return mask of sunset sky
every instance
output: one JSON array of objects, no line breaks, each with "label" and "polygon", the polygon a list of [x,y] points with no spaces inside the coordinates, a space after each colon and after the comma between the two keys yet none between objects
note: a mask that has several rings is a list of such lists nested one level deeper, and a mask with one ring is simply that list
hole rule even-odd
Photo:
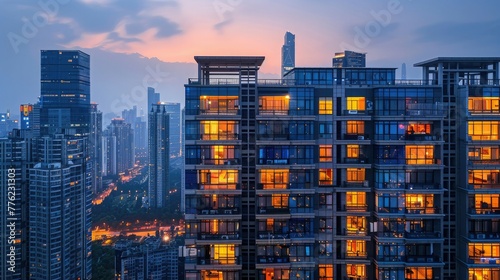
[{"label": "sunset sky", "polygon": [[[198,55],[261,55],[267,57],[261,70],[264,77],[279,77],[280,51],[285,31],[296,34],[296,66],[330,66],[333,53],[349,49],[367,53],[367,66],[400,67],[404,61],[407,65],[408,78],[420,79],[420,71],[412,67],[414,63],[438,56],[500,56],[500,2],[496,0],[474,1],[389,0],[373,1],[277,0],[273,1],[255,0],[155,0],[143,1],[105,0],[6,0],[1,2],[0,78],[1,88],[0,112],[17,110],[19,104],[36,102],[40,88],[40,49],[81,49],[91,55],[92,100],[98,102],[102,111],[109,114],[118,114],[117,109],[109,107],[114,101],[130,94],[153,69],[161,74],[161,78],[150,82],[160,92],[162,101],[183,102],[183,84],[196,74],[193,56]],[[126,104],[145,107],[145,100],[140,99]]]}]

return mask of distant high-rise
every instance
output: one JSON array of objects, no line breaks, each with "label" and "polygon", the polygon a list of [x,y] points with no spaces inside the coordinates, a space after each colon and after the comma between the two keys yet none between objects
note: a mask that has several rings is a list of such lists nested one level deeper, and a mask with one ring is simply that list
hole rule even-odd
[{"label": "distant high-rise", "polygon": [[137,106],[133,106],[132,109],[126,109],[122,111],[122,118],[126,121],[124,122],[131,124],[133,127],[135,123],[137,116]]},{"label": "distant high-rise", "polygon": [[103,140],[105,142],[102,147],[107,149],[102,153],[106,153],[105,158],[107,162],[106,165],[106,175],[116,175],[129,169],[132,168],[135,162],[135,157],[132,125],[127,123],[121,118],[114,118],[104,133]]},{"label": "distant high-rise", "polygon": [[149,154],[149,182],[148,191],[150,207],[159,208],[168,205],[166,199],[169,198],[168,192],[170,188],[168,187],[169,177],[169,129],[170,117],[166,109],[166,105],[162,104],[154,104],[149,114],[149,126],[148,130],[149,136],[148,140]]},{"label": "distant high-rise", "polygon": [[31,104],[23,104],[21,105],[20,106],[20,123],[21,129],[30,129],[31,127],[33,117],[32,112],[33,114],[33,105]]},{"label": "distant high-rise", "polygon": [[91,122],[89,140],[89,150],[90,156],[92,160],[93,169],[94,173],[92,177],[92,188],[95,195],[102,189],[102,112],[97,109],[97,104],[93,103],[91,105]]},{"label": "distant high-rise", "polygon": [[149,87],[147,88],[148,94],[148,101],[147,99],[148,105],[148,115],[150,111],[151,113],[152,105],[155,104],[156,104],[160,102],[160,94],[156,92],[155,93],[155,89],[151,87]]},{"label": "distant high-rise", "polygon": [[366,67],[366,54],[364,53],[359,53],[351,51],[345,50],[347,51],[335,53],[335,55],[332,62],[334,68],[339,68],[360,67]]},{"label": "distant high-rise", "polygon": [[180,103],[176,103],[162,102],[165,106],[166,113],[170,115],[169,134],[170,149],[169,152],[171,158],[179,157],[181,153],[181,130],[180,123],[181,117],[180,115],[181,111],[180,107]]},{"label": "distant high-rise", "polygon": [[286,32],[284,38],[284,44],[282,47],[281,56],[282,54],[281,65],[281,77],[282,77],[289,71],[295,67],[295,35],[289,32]]},{"label": "distant high-rise", "polygon": [[65,51],[57,50],[41,50],[41,131],[42,135],[51,134],[66,129],[71,129],[76,136],[89,134],[90,118],[90,59],[89,55],[81,51],[75,50],[69,50]]},{"label": "distant high-rise", "polygon": [[15,129],[19,127],[19,121],[11,118],[11,115],[9,111],[5,112],[7,113],[0,113],[0,137],[6,137],[12,129]]}]

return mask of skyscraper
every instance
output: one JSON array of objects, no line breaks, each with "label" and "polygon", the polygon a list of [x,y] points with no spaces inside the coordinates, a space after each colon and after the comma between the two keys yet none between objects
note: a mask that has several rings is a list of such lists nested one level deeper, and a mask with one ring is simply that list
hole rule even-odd
[{"label": "skyscraper", "polygon": [[155,89],[151,87],[149,87],[147,88],[148,96],[148,101],[147,99],[148,105],[148,115],[150,111],[151,113],[152,105],[155,104],[156,104],[160,102],[160,94],[156,92],[155,93]]},{"label": "skyscraper", "polygon": [[366,67],[366,54],[364,53],[359,53],[351,51],[345,50],[347,51],[335,53],[335,55],[333,59],[332,58],[332,63],[334,68],[338,68],[359,67]]},{"label": "skyscraper", "polygon": [[20,128],[23,129],[30,129],[33,121],[33,109],[34,109],[32,104],[22,104],[20,107]]},{"label": "skyscraper", "polygon": [[131,124],[125,122],[123,118],[114,118],[104,133],[103,137],[105,142],[104,147],[107,149],[102,153],[106,153],[105,159],[107,160],[106,167],[107,175],[117,175],[122,172],[124,172],[133,167],[135,162],[134,136]]},{"label": "skyscraper", "polygon": [[84,138],[61,135],[54,135],[37,138],[34,150],[35,165],[29,169],[29,219],[28,223],[29,247],[29,279],[91,279],[91,222],[92,176],[87,167],[87,161],[86,157],[88,140]]},{"label": "skyscraper", "polygon": [[90,118],[90,59],[89,55],[81,51],[75,50],[41,50],[41,111],[40,115],[41,119],[41,131],[42,135],[51,134],[66,129],[71,129],[76,136],[89,134]]},{"label": "skyscraper", "polygon": [[98,110],[96,103],[91,103],[91,121],[89,139],[90,156],[92,161],[93,171],[94,173],[92,177],[92,189],[94,194],[98,194],[102,187],[102,112]]},{"label": "skyscraper", "polygon": [[282,46],[281,55],[281,77],[282,77],[289,71],[295,67],[295,35],[289,32],[286,32],[284,38],[284,45]]},{"label": "skyscraper", "polygon": [[165,104],[153,104],[150,112],[149,113],[149,124],[148,131],[149,135],[148,139],[149,159],[149,165],[148,169],[149,179],[148,194],[150,207],[155,208],[159,208],[167,206],[172,207],[167,199],[170,198],[169,191],[170,191],[169,180],[169,152],[170,146],[169,131],[170,115],[167,113]]}]

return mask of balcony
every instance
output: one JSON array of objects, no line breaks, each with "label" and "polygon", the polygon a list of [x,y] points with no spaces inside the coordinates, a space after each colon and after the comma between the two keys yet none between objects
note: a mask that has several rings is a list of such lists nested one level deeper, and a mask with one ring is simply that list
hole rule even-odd
[{"label": "balcony", "polygon": [[468,263],[471,264],[478,264],[495,265],[496,268],[499,264],[500,266],[500,258],[492,257],[469,257],[468,259]]},{"label": "balcony", "polygon": [[364,205],[343,205],[337,210],[339,211],[346,212],[344,211],[351,212],[364,212],[368,211],[368,207],[365,203]]},{"label": "balcony", "polygon": [[468,184],[467,188],[471,190],[500,190],[500,184]]},{"label": "balcony", "polygon": [[415,207],[415,208],[408,207],[405,209],[405,213],[408,214],[440,214],[440,208],[435,207],[431,207],[419,208]]},{"label": "balcony", "polygon": [[341,253],[340,255],[341,259],[367,259],[368,255],[369,254],[365,251],[366,252],[360,251],[355,251],[357,252],[352,251],[348,251],[344,253]]},{"label": "balcony", "polygon": [[432,189],[441,189],[441,188],[440,184],[436,183],[406,183],[405,186],[406,189],[411,190],[422,190],[427,189],[425,190]]},{"label": "balcony", "polygon": [[240,210],[239,209],[234,207],[229,207],[231,208],[223,208],[213,209],[209,208],[200,210],[197,210],[197,214],[202,215],[229,215],[240,214]]},{"label": "balcony", "polygon": [[412,103],[405,105],[407,106],[406,113],[407,116],[424,117],[445,117],[447,113],[447,111],[444,105],[438,102],[434,103]]},{"label": "balcony", "polygon": [[492,208],[488,206],[490,205],[485,205],[485,207],[477,208],[469,208],[469,213],[472,214],[491,215],[500,215],[500,208]]},{"label": "balcony", "polygon": [[234,233],[220,233],[216,234],[208,233],[198,233],[197,238],[199,240],[237,240],[239,239],[239,235],[240,234],[232,232]]},{"label": "balcony", "polygon": [[257,256],[257,263],[261,264],[266,263],[272,264],[274,263],[278,264],[279,263],[289,263],[290,261],[289,257],[287,256]]},{"label": "balcony", "polygon": [[441,137],[424,133],[415,133],[413,134],[407,134],[404,136],[404,140],[409,141],[437,141],[441,140]]},{"label": "balcony", "polygon": [[259,207],[258,210],[257,214],[271,214],[269,215],[276,214],[290,214],[290,208],[283,208],[265,207]]},{"label": "balcony", "polygon": [[367,158],[344,158],[343,161],[343,163],[350,164],[365,164],[369,163],[369,159]]},{"label": "balcony", "polygon": [[473,159],[469,159],[468,164],[471,165],[500,165],[500,160],[491,160]]},{"label": "balcony", "polygon": [[343,110],[343,116],[349,116],[366,115],[371,115],[372,113],[372,111],[362,110]]},{"label": "balcony", "polygon": [[289,115],[290,110],[286,109],[277,109],[273,110],[267,109],[259,109],[258,115],[263,116],[285,116]]},{"label": "balcony", "polygon": [[369,181],[365,180],[366,181],[356,182],[351,182],[343,181],[342,183],[342,187],[347,188],[369,188]]},{"label": "balcony", "polygon": [[370,140],[369,134],[347,134],[347,133],[343,135],[343,139],[341,140]]},{"label": "balcony", "polygon": [[367,236],[368,232],[366,228],[359,228],[357,229],[349,228],[344,230],[344,235],[351,236]]},{"label": "balcony", "polygon": [[240,190],[240,184],[200,184],[199,186],[199,190]]},{"label": "balcony", "polygon": [[472,232],[470,233],[469,234],[469,239],[475,239],[479,241],[480,240],[482,241],[486,239],[487,240],[499,240],[500,238],[500,233],[498,232]]},{"label": "balcony", "polygon": [[417,256],[412,255],[410,256],[406,256],[406,263],[431,263],[442,262],[441,258],[437,256],[433,255],[415,255]]},{"label": "balcony", "polygon": [[199,135],[199,139],[185,139],[188,140],[231,140],[238,140],[239,136],[239,134],[235,133],[219,133],[217,134],[201,134]]},{"label": "balcony", "polygon": [[211,258],[198,257],[197,260],[197,264],[200,265],[239,265],[241,264],[241,260],[240,257],[232,257],[215,259]]},{"label": "balcony", "polygon": [[412,239],[428,239],[441,238],[441,233],[439,232],[405,232],[405,238]]}]

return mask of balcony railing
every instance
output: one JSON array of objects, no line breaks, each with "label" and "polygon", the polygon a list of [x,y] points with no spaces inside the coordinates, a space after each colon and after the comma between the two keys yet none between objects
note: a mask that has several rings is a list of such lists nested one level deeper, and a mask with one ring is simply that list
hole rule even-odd
[{"label": "balcony railing", "polygon": [[288,256],[258,256],[257,258],[257,262],[260,264],[265,263],[289,263],[290,261]]},{"label": "balcony railing", "polygon": [[240,184],[200,184],[199,186],[199,190],[239,190],[240,188]]},{"label": "balcony railing", "polygon": [[341,140],[368,140],[370,139],[370,135],[368,134],[363,134],[365,133],[357,134],[347,133],[343,135],[343,139]]},{"label": "balcony railing", "polygon": [[373,111],[361,110],[343,110],[343,115],[346,116],[350,116],[363,115],[367,115],[372,114]]},{"label": "balcony railing", "polygon": [[472,232],[470,233],[469,234],[469,238],[472,239],[476,239],[480,240],[487,239],[500,239],[500,232]]},{"label": "balcony railing", "polygon": [[367,158],[344,158],[343,161],[344,163],[351,164],[365,164],[369,163],[369,159]]},{"label": "balcony railing", "polygon": [[493,190],[500,189],[500,184],[468,184],[467,188],[472,190],[476,189],[480,189],[482,190],[489,189]]},{"label": "balcony railing", "polygon": [[367,252],[359,251],[353,252],[355,251],[348,251],[346,252],[341,254],[341,258],[344,259],[365,259],[368,257],[368,253]]},{"label": "balcony railing", "polygon": [[206,233],[198,233],[198,237],[197,235],[198,240],[237,240],[239,239],[239,235],[240,234],[232,232],[234,233],[225,233],[227,234],[221,233],[216,234]]},{"label": "balcony railing", "polygon": [[366,236],[367,234],[368,233],[366,228],[361,228],[357,229],[346,229],[344,235],[351,236]]},{"label": "balcony railing", "polygon": [[437,141],[441,140],[441,137],[434,135],[423,133],[417,133],[413,134],[406,134],[404,137],[405,140],[410,141]]},{"label": "balcony railing", "polygon": [[441,262],[441,258],[437,256],[431,255],[419,255],[415,256],[411,255],[413,256],[406,256],[406,262],[409,263],[430,263]]},{"label": "balcony railing", "polygon": [[265,207],[259,207],[258,210],[257,214],[290,214],[290,208],[283,208]]},{"label": "balcony railing", "polygon": [[235,257],[229,258],[231,257],[225,258],[221,258],[217,259],[209,258],[198,257],[197,260],[197,264],[200,265],[239,265],[241,264],[241,260],[240,257]]},{"label": "balcony railing", "polygon": [[483,207],[481,208],[470,208],[469,211],[470,214],[474,214],[493,215],[500,215],[500,208]]},{"label": "balcony railing", "polygon": [[469,257],[468,259],[468,263],[471,264],[485,264],[500,265],[500,258],[492,257]]},{"label": "balcony railing", "polygon": [[356,182],[348,182],[346,181],[342,182],[342,187],[347,188],[368,188],[369,186],[369,181],[365,180],[364,181]]},{"label": "balcony railing", "polygon": [[405,238],[414,239],[428,239],[437,238],[441,238],[441,233],[439,232],[405,232]]},{"label": "balcony railing", "polygon": [[197,214],[206,215],[229,215],[240,214],[240,212],[239,208],[236,208],[232,207],[230,208],[223,208],[213,209],[209,208],[205,209],[197,210]]},{"label": "balcony railing", "polygon": [[468,164],[471,165],[500,165],[500,160],[489,160],[473,159],[469,159]]},{"label": "balcony railing", "polygon": [[418,207],[413,208],[411,207],[407,207],[405,212],[408,214],[439,214],[440,212],[440,208],[434,207],[416,208]]},{"label": "balcony railing", "polygon": [[287,109],[278,109],[274,110],[266,109],[259,109],[258,115],[268,116],[279,115],[277,116],[282,116],[289,115],[289,110]]}]

